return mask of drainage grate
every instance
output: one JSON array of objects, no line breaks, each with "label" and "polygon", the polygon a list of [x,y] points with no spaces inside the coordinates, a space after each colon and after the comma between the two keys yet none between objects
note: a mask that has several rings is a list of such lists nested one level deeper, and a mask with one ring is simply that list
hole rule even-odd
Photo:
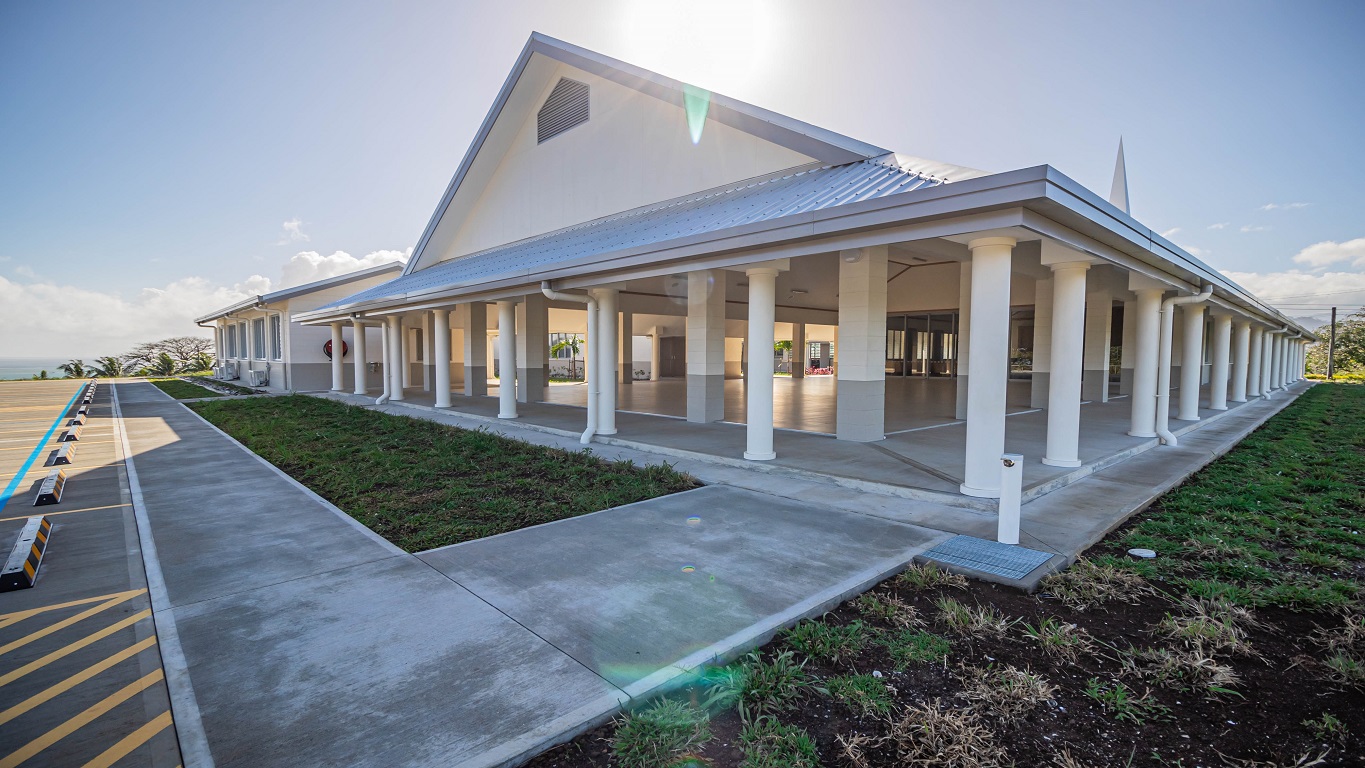
[{"label": "drainage grate", "polygon": [[924,557],[944,563],[973,569],[1009,578],[1021,579],[1036,568],[1049,560],[1053,554],[964,535],[958,535],[923,553]]}]

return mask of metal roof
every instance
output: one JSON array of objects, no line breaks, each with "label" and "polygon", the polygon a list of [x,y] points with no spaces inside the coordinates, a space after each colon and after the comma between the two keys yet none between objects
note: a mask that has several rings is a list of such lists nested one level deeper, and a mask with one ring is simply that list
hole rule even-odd
[{"label": "metal roof", "polygon": [[293,298],[340,285],[390,272],[399,272],[405,264],[400,260],[384,264],[269,293],[254,296],[196,319],[196,325],[244,310]]},{"label": "metal roof", "polygon": [[408,297],[483,283],[502,277],[539,270],[567,261],[625,248],[641,246],[873,199],[889,197],[944,184],[947,180],[904,166],[904,158],[888,155],[879,158],[832,166],[822,166],[723,187],[620,213],[454,259],[411,273],[309,312],[314,313],[377,301]]}]

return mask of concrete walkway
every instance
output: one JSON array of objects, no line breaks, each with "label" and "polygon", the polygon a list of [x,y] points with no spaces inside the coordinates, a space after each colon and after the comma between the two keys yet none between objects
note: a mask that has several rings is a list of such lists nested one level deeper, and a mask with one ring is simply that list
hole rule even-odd
[{"label": "concrete walkway", "polygon": [[148,570],[158,628],[174,626],[184,675],[169,675],[177,728],[202,724],[200,733],[180,733],[187,765],[499,765],[517,761],[604,721],[629,697],[646,694],[703,662],[757,645],[783,625],[820,612],[897,570],[944,535],[922,527],[731,487],[707,488],[413,556],[403,553],[260,459],[147,383],[119,384],[117,394],[129,446],[133,501],[145,515],[155,544]]}]

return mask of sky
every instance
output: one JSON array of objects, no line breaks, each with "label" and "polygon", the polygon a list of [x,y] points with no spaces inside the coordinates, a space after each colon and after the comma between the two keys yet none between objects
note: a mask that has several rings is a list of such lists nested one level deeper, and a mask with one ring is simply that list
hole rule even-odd
[{"label": "sky", "polygon": [[1365,2],[905,2],[776,0],[407,2],[0,2],[0,357],[116,355],[137,342],[196,331],[191,319],[256,292],[305,282],[408,255],[529,35],[535,30],[894,151],[997,172],[1047,164],[1107,197],[1120,135],[1125,145],[1132,214],[1292,316],[1324,316],[1327,304],[1353,309],[1365,302],[1365,49],[1355,36],[1365,25]]}]

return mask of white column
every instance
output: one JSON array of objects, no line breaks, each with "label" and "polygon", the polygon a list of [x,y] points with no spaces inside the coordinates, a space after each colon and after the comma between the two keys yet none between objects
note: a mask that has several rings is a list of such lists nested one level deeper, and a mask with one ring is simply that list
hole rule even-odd
[{"label": "white column", "polygon": [[885,436],[885,374],[886,352],[887,270],[888,249],[885,245],[840,251],[837,341],[836,347],[839,358],[836,387],[836,437],[840,440],[867,442],[883,440]]},{"label": "white column", "polygon": [[487,351],[488,343],[487,304],[480,302],[460,305],[457,310],[463,325],[464,396],[486,396],[489,371]]},{"label": "white column", "polygon": [[451,392],[450,371],[451,347],[450,309],[438,309],[433,311],[432,333],[433,347],[433,359],[435,386],[435,408],[448,408],[451,404]]},{"label": "white column", "polygon": [[398,342],[399,350],[398,354],[401,361],[401,385],[404,389],[411,386],[411,367],[409,363],[408,348],[408,329],[404,326],[402,317],[396,317],[395,320],[398,330]]},{"label": "white column", "polygon": [[539,402],[545,399],[545,389],[548,385],[548,300],[541,292],[523,296],[516,306],[517,350],[518,367],[517,374],[517,389],[518,401],[522,403]]},{"label": "white column", "polygon": [[1215,410],[1227,410],[1229,382],[1229,369],[1232,323],[1231,315],[1220,314],[1213,317],[1212,360],[1210,375],[1210,409]]},{"label": "white column", "polygon": [[1014,238],[988,237],[968,242],[972,255],[970,304],[971,324],[968,332],[970,375],[967,386],[967,413],[964,481],[960,487],[961,492],[970,496],[998,498],[1000,493],[1001,457],[1004,451],[1006,402],[1008,371],[1009,302]]},{"label": "white column", "polygon": [[1084,321],[1084,362],[1082,390],[1082,398],[1094,402],[1103,403],[1108,401],[1113,302],[1111,290],[1101,286],[1093,288],[1087,293]]},{"label": "white column", "polygon": [[[1132,322],[1135,327],[1135,338],[1133,387],[1129,435],[1137,437],[1156,437],[1154,429],[1157,401],[1158,375],[1160,351],[1161,304],[1164,292],[1164,287],[1145,287],[1136,289],[1137,298]],[[1129,319],[1125,317],[1125,324],[1130,323]]]},{"label": "white column", "polygon": [[390,401],[400,401],[405,400],[403,390],[405,380],[401,370],[406,366],[404,345],[402,336],[403,330],[400,318],[395,315],[387,318],[388,333],[387,342],[389,359],[385,361],[385,365],[389,384]]},{"label": "white column", "polygon": [[343,348],[344,343],[342,331],[343,325],[340,321],[330,323],[331,335],[331,372],[332,382],[331,391],[338,392],[343,391],[344,387]]},{"label": "white column", "polygon": [[598,435],[616,435],[615,417],[617,407],[618,365],[619,354],[618,343],[619,336],[618,291],[613,288],[600,288],[593,291],[598,303],[598,329],[599,349],[597,358],[598,370],[593,373],[598,376],[599,397],[598,404]]},{"label": "white column", "polygon": [[791,375],[793,379],[803,379],[807,365],[808,347],[805,323],[792,323],[793,333],[792,366]]},{"label": "white column", "polygon": [[1046,408],[1049,404],[1049,391],[1052,368],[1051,362],[1053,354],[1054,277],[1035,281],[1034,328],[1034,339],[1030,388],[1030,408]]},{"label": "white column", "polygon": [[1232,375],[1230,401],[1239,403],[1247,401],[1251,324],[1246,320],[1239,320],[1234,324],[1232,344]]},{"label": "white column", "polygon": [[1085,350],[1084,338],[1087,318],[1086,285],[1087,262],[1052,264],[1053,290],[1051,328],[1051,373],[1049,385],[1046,454],[1041,462],[1052,466],[1079,467],[1079,433],[1083,362]]},{"label": "white column", "polygon": [[1177,419],[1188,421],[1198,421],[1202,372],[1204,321],[1204,304],[1182,304],[1181,311],[1183,318],[1182,360]]},{"label": "white column", "polygon": [[1262,397],[1262,365],[1263,339],[1264,330],[1261,326],[1253,324],[1250,330],[1249,349],[1247,365],[1247,398]]},{"label": "white column", "polygon": [[970,366],[972,276],[973,262],[968,260],[961,263],[959,287],[959,310],[957,339],[958,343],[956,371],[956,388],[955,419],[966,420],[968,412],[968,389]]},{"label": "white column", "polygon": [[1134,319],[1137,302],[1133,300],[1123,301],[1123,321],[1121,341],[1120,376],[1120,385],[1119,394],[1131,396],[1133,389],[1133,379],[1136,361],[1136,331]]},{"label": "white column", "polygon": [[351,320],[353,335],[353,357],[354,395],[366,395],[368,391],[367,383],[366,338],[366,327],[357,319]]},{"label": "white column", "polygon": [[497,345],[499,382],[499,418],[513,419],[518,417],[517,406],[516,379],[517,364],[516,357],[516,302],[511,300],[501,300],[497,302],[498,312],[498,341]]},{"label": "white column", "polygon": [[773,430],[773,363],[776,286],[777,268],[763,267],[746,270],[749,281],[747,368],[747,448],[744,454],[745,459],[759,461],[774,459]]},{"label": "white column", "polygon": [[703,423],[718,421],[724,419],[724,387],[725,365],[724,361],[725,305],[726,282],[723,272],[716,270],[701,270],[688,273],[686,336],[686,373],[687,421]]},{"label": "white column", "polygon": [[1262,355],[1261,392],[1263,396],[1268,397],[1274,388],[1272,375],[1273,365],[1274,331],[1267,330],[1263,335],[1262,342]]},{"label": "white column", "polygon": [[659,381],[661,377],[662,351],[661,348],[662,330],[657,324],[653,329],[651,335],[650,379],[650,381]]},{"label": "white column", "polygon": [[389,350],[390,346],[389,342],[390,334],[387,320],[381,320],[378,328],[381,347],[380,348],[381,382],[381,398],[391,396],[392,389],[391,384],[393,377],[391,369],[392,365],[392,360]]},{"label": "white column", "polygon": [[422,361],[421,370],[423,391],[432,391],[434,384],[434,341],[433,320],[430,313],[424,313],[421,319],[421,337],[417,344],[422,353]]},{"label": "white column", "polygon": [[1269,373],[1267,391],[1273,391],[1280,388],[1279,377],[1282,334],[1273,332],[1270,336],[1269,355]]},{"label": "white column", "polygon": [[633,339],[634,334],[632,313],[623,311],[620,314],[619,345],[619,366],[618,383],[623,386],[630,386],[634,377]]}]

